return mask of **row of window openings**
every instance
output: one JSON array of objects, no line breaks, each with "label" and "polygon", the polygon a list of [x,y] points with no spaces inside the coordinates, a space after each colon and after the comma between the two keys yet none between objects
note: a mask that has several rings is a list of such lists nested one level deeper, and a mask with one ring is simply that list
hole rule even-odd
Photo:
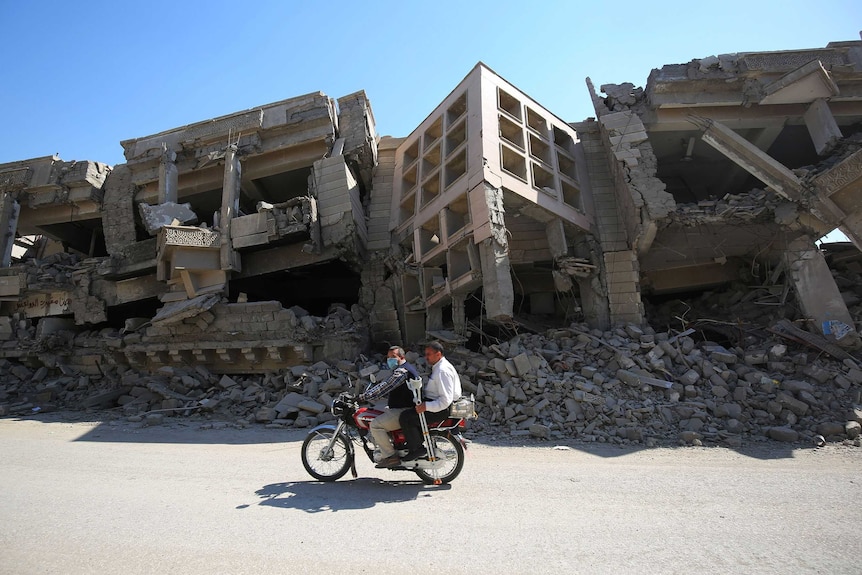
[{"label": "row of window openings", "polygon": [[[421,139],[423,153],[427,153],[444,135],[443,126],[443,118],[446,117],[445,144],[447,157],[457,149],[467,138],[466,116],[467,106],[467,93],[465,92],[448,108],[446,112],[436,119],[424,133]],[[406,168],[419,158],[420,137],[418,138],[404,151],[403,164]],[[439,148],[436,153],[439,154]]]},{"label": "row of window openings", "polygon": [[[468,249],[469,240],[465,240],[448,247],[444,252],[433,256],[430,260],[426,260],[425,263],[433,267],[441,264],[445,262],[447,270],[445,276],[452,280],[457,279],[472,270],[468,253]],[[418,249],[423,259],[440,245],[439,234],[423,228],[420,233]]]},{"label": "row of window openings", "polygon": [[[578,187],[561,176],[559,180],[559,188],[557,187],[554,174],[536,162],[527,162],[524,157],[505,145],[501,145],[501,161],[503,170],[526,183],[531,183],[535,188],[555,197],[559,197],[570,206],[581,209],[580,194]],[[530,167],[530,173],[526,172],[528,163]]]},{"label": "row of window openings", "polygon": [[[420,208],[435,198],[444,190],[451,186],[467,172],[467,159],[466,148],[446,162],[442,169],[439,169],[440,159],[438,155],[428,160],[428,166],[424,165],[426,161],[423,157],[423,172],[424,177],[420,190],[422,197]],[[402,180],[402,194],[405,199],[414,192],[418,181],[418,171],[416,165],[403,173]]]},{"label": "row of window openings", "polygon": [[467,128],[465,119],[451,131],[447,133],[443,143],[434,143],[423,155],[420,163],[415,161],[419,158],[413,154],[418,151],[418,139],[404,154],[404,166],[403,171],[406,182],[415,184],[420,177],[418,172],[421,164],[421,179],[428,177],[440,164],[444,156],[443,148],[445,151],[445,159],[447,160],[457,153],[467,139]]},{"label": "row of window openings", "polygon": [[573,154],[574,140],[567,132],[554,124],[549,131],[549,122],[542,115],[521,103],[521,101],[498,87],[497,91],[498,99],[498,109],[517,122],[513,122],[500,114],[501,133],[504,121],[518,128],[524,124],[522,109],[526,108],[526,125],[545,140],[552,141],[558,146],[569,154]]},{"label": "row of window openings", "polygon": [[524,138],[524,132],[521,126],[516,125],[502,116],[499,117],[500,128],[499,135],[502,140],[523,152],[529,151],[530,156],[550,167],[553,167],[553,155],[556,154],[557,164],[557,169],[562,173],[573,180],[577,180],[575,162],[570,153],[558,146],[553,146],[548,142],[544,141],[533,134],[529,132],[526,145]]},{"label": "row of window openings", "polygon": [[423,297],[430,297],[440,285],[445,284],[446,280],[454,281],[472,271],[472,268],[466,246],[461,249],[454,249],[449,251],[446,258],[437,264],[446,263],[445,268],[428,265],[423,267],[421,274],[414,275],[410,274],[402,274],[402,288],[405,303],[417,301]]},{"label": "row of window openings", "polygon": [[[449,239],[470,224],[471,220],[466,195],[463,195],[443,209],[439,214],[432,218],[422,226],[424,229],[432,231],[432,235],[436,234],[439,242],[439,232],[441,228],[440,219],[445,220],[445,228]],[[400,216],[399,223],[403,223],[411,218],[416,210],[415,205],[415,196],[402,201],[400,208]]]}]

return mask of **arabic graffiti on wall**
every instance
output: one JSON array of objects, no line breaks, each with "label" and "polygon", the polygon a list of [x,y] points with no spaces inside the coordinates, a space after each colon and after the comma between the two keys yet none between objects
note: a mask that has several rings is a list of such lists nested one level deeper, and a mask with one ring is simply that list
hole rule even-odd
[{"label": "arabic graffiti on wall", "polygon": [[19,300],[16,304],[15,311],[24,313],[25,317],[30,318],[61,315],[69,313],[70,298],[68,292],[55,292],[51,293],[33,294]]}]

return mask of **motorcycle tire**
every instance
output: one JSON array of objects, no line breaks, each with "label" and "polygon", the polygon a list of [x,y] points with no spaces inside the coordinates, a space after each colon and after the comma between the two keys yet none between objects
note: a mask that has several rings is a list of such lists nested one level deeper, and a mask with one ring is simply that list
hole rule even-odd
[{"label": "motorcycle tire", "polygon": [[[437,451],[441,451],[448,464],[437,470],[438,478],[442,484],[448,484],[458,476],[462,470],[464,464],[465,452],[460,442],[448,433],[431,433],[432,442]],[[434,477],[430,471],[415,468],[415,472],[424,483],[430,485],[434,483]]]},{"label": "motorcycle tire", "polygon": [[301,450],[301,457],[304,468],[311,476],[320,481],[327,482],[333,482],[344,476],[350,468],[353,460],[353,455],[350,449],[349,441],[341,434],[337,437],[330,453],[325,453],[335,431],[329,430],[320,430],[309,434],[303,442]]}]

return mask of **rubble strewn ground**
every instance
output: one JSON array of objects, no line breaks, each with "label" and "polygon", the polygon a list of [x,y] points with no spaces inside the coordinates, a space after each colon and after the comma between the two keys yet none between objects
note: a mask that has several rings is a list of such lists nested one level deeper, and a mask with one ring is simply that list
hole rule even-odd
[{"label": "rubble strewn ground", "polygon": [[[473,432],[515,437],[530,436],[542,439],[570,437],[590,442],[655,445],[679,441],[690,444],[720,444],[736,447],[747,441],[859,442],[862,395],[862,367],[853,359],[840,360],[762,330],[743,337],[739,345],[724,345],[701,338],[705,331],[661,331],[630,325],[603,332],[575,322],[570,327],[523,335],[473,351],[460,346],[447,354],[461,372],[464,391],[476,395],[479,420],[470,424]],[[99,365],[99,374],[85,375],[64,365],[32,369],[14,361],[0,360],[0,414],[21,416],[59,408],[108,410],[131,421],[155,426],[172,417],[195,417],[242,426],[261,424],[273,427],[307,428],[331,419],[327,406],[340,391],[358,391],[372,373],[378,379],[389,375],[382,367],[383,356],[352,361],[322,361],[264,375],[215,375],[202,366],[183,368],[165,366],[150,374],[118,366]],[[411,352],[410,359],[428,373],[423,360]]]}]

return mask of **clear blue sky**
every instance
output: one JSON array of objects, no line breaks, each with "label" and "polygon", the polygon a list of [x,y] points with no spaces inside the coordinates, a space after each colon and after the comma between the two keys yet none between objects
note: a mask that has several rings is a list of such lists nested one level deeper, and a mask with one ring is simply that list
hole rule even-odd
[{"label": "clear blue sky", "polygon": [[652,68],[719,53],[816,47],[838,40],[858,40],[862,21],[861,1],[755,3],[751,2],[578,2],[571,0],[518,2],[496,1],[374,2],[207,1],[63,2],[0,0],[2,52],[0,163],[56,153],[64,159],[91,159],[113,164],[123,161],[120,141],[320,89],[333,98],[364,88],[371,99],[381,134],[406,136],[480,59],[559,116],[574,122],[594,114],[583,80],[588,74],[597,84],[628,81],[642,86]]}]

